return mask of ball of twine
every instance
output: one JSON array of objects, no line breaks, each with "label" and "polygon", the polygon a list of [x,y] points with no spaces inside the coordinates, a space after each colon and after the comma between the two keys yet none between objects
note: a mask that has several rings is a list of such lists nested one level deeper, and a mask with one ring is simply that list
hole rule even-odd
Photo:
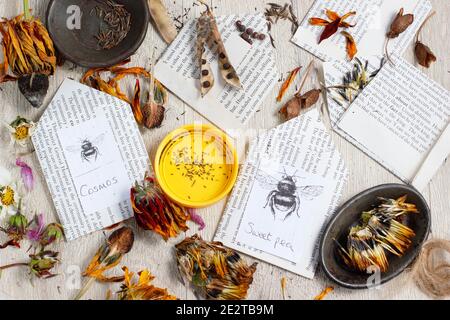
[{"label": "ball of twine", "polygon": [[448,259],[450,256],[450,240],[435,239],[431,239],[424,244],[421,252],[412,270],[412,274],[417,285],[423,292],[433,298],[441,299],[450,295],[450,264]]}]

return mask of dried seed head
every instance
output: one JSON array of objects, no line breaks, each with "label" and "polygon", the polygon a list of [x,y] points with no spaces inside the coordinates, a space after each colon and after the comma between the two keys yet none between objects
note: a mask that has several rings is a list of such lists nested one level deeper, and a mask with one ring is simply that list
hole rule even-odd
[{"label": "dried seed head", "polygon": [[120,254],[125,254],[127,253],[132,249],[134,241],[134,233],[131,228],[127,227],[123,227],[113,232],[108,239],[108,242],[111,248],[115,248]]},{"label": "dried seed head", "polygon": [[403,14],[405,9],[401,8],[399,12],[391,24],[389,32],[387,33],[387,37],[392,39],[397,37],[407,29],[414,21],[414,15],[412,14]]}]

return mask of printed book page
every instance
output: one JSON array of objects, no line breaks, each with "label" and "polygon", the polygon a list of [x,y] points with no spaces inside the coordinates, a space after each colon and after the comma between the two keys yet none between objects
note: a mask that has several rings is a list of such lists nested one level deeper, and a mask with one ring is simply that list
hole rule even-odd
[{"label": "printed book page", "polygon": [[128,104],[118,99],[88,87],[72,80],[66,79],[60,87],[39,121],[36,131],[32,138],[41,167],[57,212],[65,231],[66,239],[70,241],[94,231],[99,230],[132,217],[133,213],[129,197],[129,191],[134,181],[141,180],[151,165],[143,141],[131,110]]},{"label": "printed book page", "polygon": [[273,51],[270,41],[267,36],[264,41],[254,40],[252,45],[243,40],[234,23],[239,19],[247,26],[258,32],[267,33],[266,21],[263,15],[250,15],[241,17],[234,15],[217,17],[217,21],[228,55],[240,78],[243,88],[239,90],[227,84],[220,76],[217,55],[206,48],[215,80],[215,85],[205,97],[201,97],[199,83],[200,73],[196,51],[196,19],[188,22],[160,59],[155,68],[155,77],[171,91],[207,119],[223,130],[243,128],[258,109],[260,105],[277,81],[277,73]]},{"label": "printed book page", "polygon": [[[450,93],[419,70],[399,56],[391,56],[394,64],[386,63],[379,73],[359,95],[342,117],[338,124],[339,128],[358,142],[358,146],[370,156],[407,183],[411,183],[419,189],[423,189],[432,177],[436,170],[425,164],[428,162],[442,164],[450,151],[449,145],[438,141],[448,141],[448,131],[446,131],[450,118]],[[436,152],[431,152],[435,146],[439,146]],[[420,176],[419,180],[415,180],[415,176]]]},{"label": "printed book page", "polygon": [[330,20],[325,15],[325,9],[334,11],[341,15],[354,10],[356,15],[348,18],[346,22],[356,25],[352,28],[346,29],[354,38],[357,44],[358,50],[357,56],[367,57],[372,55],[383,56],[386,37],[390,25],[400,9],[404,8],[404,13],[413,13],[415,17],[413,24],[397,38],[390,40],[388,48],[388,53],[402,55],[412,40],[419,27],[431,10],[431,3],[427,0],[317,0],[304,19],[291,41],[324,61],[347,60],[346,45],[346,39],[339,33],[344,29],[340,28],[336,34],[318,44],[319,39],[324,27],[310,25],[309,20],[312,16]]},{"label": "printed book page", "polygon": [[325,127],[317,110],[312,110],[303,115],[287,122],[257,137],[250,146],[247,159],[240,172],[237,183],[233,190],[215,236],[215,240],[223,243],[227,246],[308,278],[313,278],[318,258],[318,242],[326,222],[337,206],[347,175],[346,167]]}]

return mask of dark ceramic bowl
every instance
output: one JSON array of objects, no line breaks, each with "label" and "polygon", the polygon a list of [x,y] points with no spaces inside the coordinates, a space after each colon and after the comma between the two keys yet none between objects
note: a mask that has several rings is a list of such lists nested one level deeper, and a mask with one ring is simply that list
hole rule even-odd
[{"label": "dark ceramic bowl", "polygon": [[[104,67],[116,64],[126,59],[136,52],[144,40],[147,32],[149,20],[149,12],[147,0],[115,0],[118,4],[122,4],[131,15],[131,28],[127,35],[120,44],[115,47],[108,50],[103,50],[98,48],[98,43],[95,37],[99,32],[100,25],[103,21],[95,14],[91,14],[91,11],[100,3],[96,0],[51,0],[48,6],[46,20],[48,31],[58,51],[67,59],[78,65],[85,67]],[[81,28],[77,29],[73,19],[77,12],[75,11],[77,7],[81,9]]]},{"label": "dark ceramic bowl", "polygon": [[374,205],[379,203],[378,197],[383,197],[396,199],[404,195],[408,195],[407,202],[415,204],[419,211],[418,214],[409,214],[407,222],[408,226],[414,230],[416,234],[412,241],[413,242],[411,246],[401,258],[391,254],[387,255],[389,263],[389,267],[387,272],[381,273],[380,284],[388,282],[398,275],[413,262],[419,252],[422,245],[427,238],[429,233],[431,220],[429,207],[421,194],[414,188],[406,185],[396,184],[384,184],[367,190],[355,196],[343,205],[331,220],[326,228],[320,244],[320,258],[322,267],[326,275],[332,280],[341,286],[353,289],[368,289],[368,278],[373,274],[359,272],[352,270],[345,265],[338,251],[337,240],[341,245],[345,245],[349,229],[360,218],[361,212],[371,209]]}]

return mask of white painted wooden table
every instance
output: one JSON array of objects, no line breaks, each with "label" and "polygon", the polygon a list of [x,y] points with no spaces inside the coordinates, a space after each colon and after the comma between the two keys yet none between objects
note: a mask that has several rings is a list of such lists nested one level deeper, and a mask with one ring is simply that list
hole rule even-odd
[{"label": "white painted wooden table", "polygon": [[[4,271],[0,279],[0,298],[4,292],[11,298],[32,299],[70,299],[76,292],[77,283],[73,281],[85,267],[104,238],[102,231],[69,243],[63,243],[59,246],[62,256],[62,262],[58,269],[59,276],[48,280],[29,282],[26,269],[12,269]],[[182,299],[196,299],[191,290],[178,281],[173,245],[182,240],[183,235],[166,243],[154,234],[140,231],[137,235],[135,245],[131,253],[123,260],[123,264],[136,271],[147,268],[156,276],[155,285],[167,287],[171,293]],[[305,279],[265,263],[259,263],[249,295],[250,299],[282,299],[280,278],[287,277],[287,299],[311,299],[330,283],[319,268],[314,280]],[[344,189],[343,201],[367,188],[383,183],[398,182],[396,178],[341,137],[333,133],[334,139],[350,170],[350,178]],[[449,27],[450,0],[431,0],[437,13],[424,30],[423,37],[435,52],[439,61],[424,72],[450,90]],[[450,163],[446,162],[424,192],[432,211],[432,236],[450,239]],[[338,288],[329,295],[327,299],[421,299],[427,297],[417,289],[406,272],[380,289],[357,291]],[[151,158],[163,136],[180,125],[204,119],[176,97],[171,95],[169,111],[162,127],[155,130],[142,132]],[[290,24],[285,21],[275,25],[272,31],[277,45],[276,55],[279,72],[284,74],[299,65],[306,66],[313,57],[290,42]],[[1,86],[0,97],[1,110],[0,122],[11,122],[18,114],[37,121],[45,108],[34,111],[19,93],[16,84],[9,83]],[[36,158],[33,154],[25,159],[34,166],[37,178],[37,188],[25,198],[28,209],[43,212],[49,221],[57,218]],[[266,0],[210,0],[217,15],[263,12]],[[249,123],[250,128],[272,128],[281,122],[276,113],[280,106],[273,101],[279,89],[279,84],[262,104],[260,110]],[[163,52],[166,46],[151,25],[146,40],[132,60],[133,65],[148,66],[151,48],[156,46],[159,53]],[[208,225],[200,234],[205,239],[211,240],[224,208],[225,200],[200,212]],[[188,13],[184,19],[199,17],[201,6],[193,6],[193,0],[165,0],[170,12],[174,17]],[[47,102],[65,77],[80,78],[84,70],[67,62],[51,79],[51,87],[47,98]],[[0,139],[0,164],[14,169],[15,151],[9,145],[9,135],[2,128]],[[20,250],[10,248],[0,251],[0,264],[20,262],[26,258],[26,248]],[[21,1],[0,0],[0,17],[12,17],[22,11]],[[95,284],[85,298],[104,299],[108,288],[116,291],[118,285]],[[292,5],[301,21],[314,0],[291,0]],[[43,18],[48,0],[32,0],[31,5],[35,13]],[[411,46],[406,52],[408,60],[413,61],[413,50]],[[197,232],[197,226],[192,225],[187,235]],[[285,0],[270,0],[282,4]]]}]

